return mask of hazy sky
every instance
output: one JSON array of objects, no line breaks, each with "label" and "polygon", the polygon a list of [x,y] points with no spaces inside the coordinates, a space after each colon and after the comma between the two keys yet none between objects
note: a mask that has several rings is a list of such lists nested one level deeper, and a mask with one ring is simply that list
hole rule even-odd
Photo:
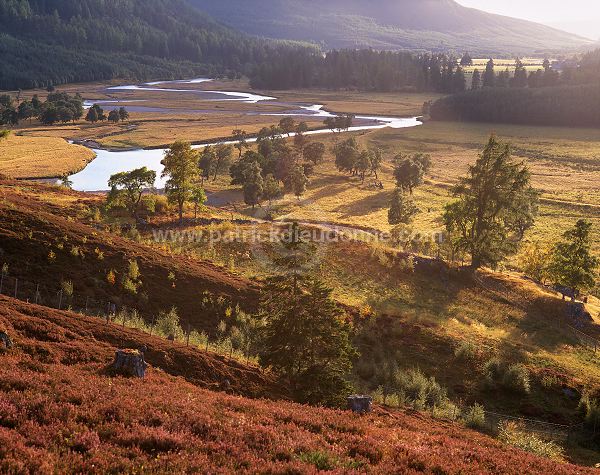
[{"label": "hazy sky", "polygon": [[456,0],[462,5],[487,11],[543,23],[596,39],[600,38],[600,0]]}]

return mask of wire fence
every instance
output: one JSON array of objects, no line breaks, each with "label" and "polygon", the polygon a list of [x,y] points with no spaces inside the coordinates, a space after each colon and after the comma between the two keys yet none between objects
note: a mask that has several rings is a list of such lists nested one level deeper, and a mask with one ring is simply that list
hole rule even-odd
[{"label": "wire fence", "polygon": [[193,331],[189,324],[182,329],[183,337],[178,339],[173,335],[162,335],[158,333],[153,322],[149,323],[140,318],[132,318],[133,315],[139,316],[137,309],[120,305],[107,299],[97,299],[89,295],[74,292],[72,281],[63,281],[59,287],[52,287],[43,283],[33,282],[4,273],[0,274],[0,294],[14,298],[25,302],[59,310],[63,310],[103,319],[107,323],[113,323],[124,328],[134,328],[152,336],[162,337],[172,342],[195,347],[202,350],[248,364],[256,364],[255,356],[234,346],[233,342],[227,338],[211,340],[206,333],[199,334]]},{"label": "wire fence", "polygon": [[0,294],[12,297],[26,302],[44,306],[61,310],[68,310],[93,316],[108,316],[117,312],[118,308],[116,304],[108,300],[100,300],[85,294],[75,293],[73,289],[73,284],[69,281],[65,281],[61,283],[60,287],[51,287],[46,284],[33,282],[3,273],[0,276]]},{"label": "wire fence", "polygon": [[485,424],[487,429],[492,433],[497,434],[504,422],[515,422],[521,428],[527,432],[534,434],[540,438],[547,440],[566,442],[570,441],[574,435],[581,432],[584,427],[584,423],[570,425],[553,423],[539,420],[508,415],[489,411],[485,411]]}]

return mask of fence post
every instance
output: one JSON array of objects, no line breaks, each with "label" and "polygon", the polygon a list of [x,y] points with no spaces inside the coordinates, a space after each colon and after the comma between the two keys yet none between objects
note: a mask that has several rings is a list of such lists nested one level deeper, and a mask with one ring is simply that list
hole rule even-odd
[{"label": "fence post", "polygon": [[85,312],[87,315],[88,311],[88,306],[89,300],[89,296],[86,296],[85,308]]},{"label": "fence post", "polygon": [[0,295],[2,292],[3,284],[4,274],[5,276],[4,272],[1,273],[0,282]]},{"label": "fence post", "polygon": [[61,310],[62,308],[62,302],[63,292],[62,288],[59,292],[59,304],[58,309]]},{"label": "fence post", "polygon": [[37,305],[39,301],[39,284],[36,285],[35,303]]},{"label": "fence post", "polygon": [[18,279],[15,279],[15,292],[14,297],[16,300],[18,293]]}]

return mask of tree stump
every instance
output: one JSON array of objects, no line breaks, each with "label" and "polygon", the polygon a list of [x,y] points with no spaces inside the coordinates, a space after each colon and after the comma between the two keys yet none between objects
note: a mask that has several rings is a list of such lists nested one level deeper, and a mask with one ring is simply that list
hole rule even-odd
[{"label": "tree stump", "polygon": [[7,333],[0,331],[0,350],[2,350],[11,349],[13,345],[11,340]]},{"label": "tree stump", "polygon": [[348,404],[349,409],[356,413],[364,414],[365,413],[370,413],[372,410],[372,399],[370,396],[358,395],[354,395],[347,398]]},{"label": "tree stump", "polygon": [[143,353],[137,350],[126,349],[116,350],[115,359],[112,365],[112,370],[120,374],[133,377],[144,378],[147,365],[146,364]]}]

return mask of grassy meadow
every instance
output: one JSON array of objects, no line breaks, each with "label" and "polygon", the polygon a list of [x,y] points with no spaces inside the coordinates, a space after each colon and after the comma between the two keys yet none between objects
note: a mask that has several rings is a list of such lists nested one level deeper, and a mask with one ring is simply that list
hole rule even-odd
[{"label": "grassy meadow", "polygon": [[0,174],[18,178],[41,178],[54,177],[78,171],[84,168],[96,155],[90,150],[82,146],[70,144],[61,138],[48,136],[32,137],[17,136],[12,134],[5,139],[0,141]]}]

